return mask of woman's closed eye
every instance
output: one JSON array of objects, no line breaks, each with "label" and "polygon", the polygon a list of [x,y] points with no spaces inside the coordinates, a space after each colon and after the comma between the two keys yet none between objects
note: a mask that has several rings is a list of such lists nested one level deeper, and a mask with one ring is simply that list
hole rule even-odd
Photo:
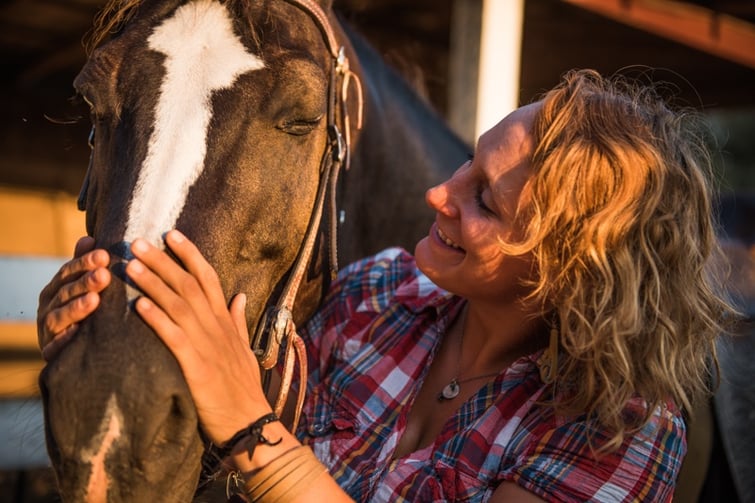
[{"label": "woman's closed eye", "polygon": [[496,213],[489,204],[485,202],[484,192],[486,188],[482,183],[478,183],[475,189],[474,197],[477,205],[485,214],[493,216],[497,214]]}]

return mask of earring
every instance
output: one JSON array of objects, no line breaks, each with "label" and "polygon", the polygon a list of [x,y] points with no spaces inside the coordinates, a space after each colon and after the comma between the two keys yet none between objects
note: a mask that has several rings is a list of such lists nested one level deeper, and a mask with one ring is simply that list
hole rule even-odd
[{"label": "earring", "polygon": [[554,315],[554,322],[551,326],[550,330],[549,345],[539,362],[539,371],[541,379],[545,384],[551,384],[555,379],[558,366],[558,354],[559,332],[559,327]]}]

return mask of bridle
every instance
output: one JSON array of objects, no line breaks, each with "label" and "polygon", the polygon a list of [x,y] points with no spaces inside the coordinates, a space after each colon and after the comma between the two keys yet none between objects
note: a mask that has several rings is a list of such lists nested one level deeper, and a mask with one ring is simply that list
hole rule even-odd
[{"label": "bridle", "polygon": [[[277,299],[274,303],[269,300],[266,312],[256,329],[250,344],[262,368],[268,372],[277,365],[283,346],[283,369],[280,388],[274,406],[274,412],[281,417],[293,380],[297,360],[300,382],[292,427],[292,432],[298,423],[303,405],[306,388],[307,370],[306,349],[293,320],[294,302],[313,254],[320,231],[322,218],[327,204],[329,219],[328,225],[329,275],[324,278],[328,281],[333,280],[338,270],[337,259],[337,235],[338,217],[336,209],[336,192],[339,173],[342,168],[348,169],[350,159],[351,129],[349,110],[347,105],[350,91],[355,89],[357,102],[357,118],[355,128],[361,130],[363,101],[361,84],[358,77],[350,68],[344,47],[338,44],[328,17],[315,0],[283,0],[305,12],[313,21],[322,35],[329,52],[331,65],[327,97],[327,142],[321,159],[317,194],[303,242]],[[86,202],[93,159],[92,155],[79,195],[78,206],[81,211],[86,210]],[[123,243],[118,243],[112,253],[125,258],[127,251]],[[90,136],[90,148],[94,131],[93,127]]]},{"label": "bridle", "polygon": [[318,192],[302,245],[277,301],[267,311],[259,325],[251,342],[251,346],[263,369],[270,370],[277,365],[282,345],[284,354],[280,388],[273,411],[280,416],[286,403],[294,375],[294,366],[298,360],[300,384],[291,430],[295,430],[299,420],[305,396],[307,373],[306,349],[293,320],[294,302],[314,250],[327,198],[329,221],[329,280],[334,278],[338,270],[337,259],[337,234],[338,218],[336,208],[336,197],[338,176],[341,168],[349,166],[351,141],[349,115],[347,104],[351,83],[357,94],[358,104],[356,129],[360,129],[362,124],[362,91],[358,76],[351,71],[343,46],[338,44],[331,25],[322,8],[313,0],[284,0],[302,10],[311,17],[323,37],[330,54],[331,66],[328,92],[327,119],[328,140],[321,160]]}]

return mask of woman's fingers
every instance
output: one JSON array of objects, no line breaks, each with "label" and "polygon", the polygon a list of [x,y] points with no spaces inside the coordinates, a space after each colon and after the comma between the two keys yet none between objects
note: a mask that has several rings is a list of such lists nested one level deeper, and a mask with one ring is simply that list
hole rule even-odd
[{"label": "woman's fingers", "polygon": [[[73,296],[80,295],[91,287],[98,288],[100,292],[109,282],[109,273],[106,269],[109,263],[109,254],[104,250],[99,249],[87,252],[65,263],[59,270],[50,282],[42,290],[39,297],[39,304],[41,308],[55,308],[69,301]],[[91,273],[99,269],[105,270],[94,277],[84,278],[83,282],[74,283],[87,273]]]},{"label": "woman's fingers", "polygon": [[100,305],[100,293],[110,281],[110,272],[104,269],[100,269],[87,274],[70,284],[63,286],[59,292],[47,305],[40,304],[37,320],[38,326],[38,341],[40,348],[44,350],[52,341],[66,334],[70,335],[78,328],[78,324],[93,312]]},{"label": "woman's fingers", "polygon": [[[183,266],[183,268],[165,253],[141,239],[134,240],[131,247],[135,257],[141,261],[155,276],[151,277],[142,270],[129,269],[135,274],[143,275],[141,279],[132,278],[158,305],[165,309],[171,307],[176,309],[172,312],[177,316],[182,316],[184,308],[180,300],[185,301],[201,320],[228,317],[228,309],[224,294],[217,274],[212,266],[206,261],[197,247],[177,231],[173,230],[166,237],[166,242]],[[181,299],[172,299],[169,291],[164,289],[164,284]],[[179,319],[173,318],[179,323]]]},{"label": "woman's fingers", "polygon": [[185,331],[162,309],[149,298],[142,296],[137,299],[135,303],[135,308],[137,312],[142,318],[166,343],[171,349],[176,356],[183,367],[187,360],[191,361],[196,358],[194,347],[186,337]]},{"label": "woman's fingers", "polygon": [[232,300],[229,308],[231,316],[237,331],[245,346],[248,346],[249,342],[248,330],[246,320],[246,313],[245,311],[247,298],[245,294],[241,293],[235,296]]},{"label": "woman's fingers", "polygon": [[46,359],[53,358],[78,328],[78,324],[95,310],[99,304],[99,293],[110,283],[111,275],[107,267],[109,263],[109,254],[103,250],[93,250],[94,242],[93,238],[85,237],[77,242],[74,252],[74,258],[64,264],[40,294],[37,315],[38,342]]},{"label": "woman's fingers", "polygon": [[72,325],[76,325],[94,311],[99,304],[99,296],[98,292],[87,292],[78,296],[70,298],[67,302],[59,307],[51,309],[42,317],[42,329],[53,338],[67,330]]},{"label": "woman's fingers", "polygon": [[66,329],[59,333],[48,343],[41,348],[42,356],[45,361],[51,361],[70,340],[78,328],[78,324],[68,325]]},{"label": "woman's fingers", "polygon": [[214,269],[207,261],[196,246],[181,233],[176,230],[172,230],[166,234],[165,241],[175,255],[183,264],[192,276],[196,278],[210,302],[213,309],[216,313],[227,311],[227,306],[218,275]]},{"label": "woman's fingers", "polygon": [[237,295],[227,306],[217,274],[195,245],[177,231],[171,231],[166,237],[166,244],[178,260],[179,264],[165,252],[140,239],[134,240],[131,247],[134,257],[126,266],[126,273],[144,294],[135,303],[135,309],[175,356],[181,367],[194,399],[203,429],[213,441],[225,441],[247,422],[249,417],[256,417],[270,410],[260,383],[260,370],[256,359],[249,348],[245,314],[246,295]]},{"label": "woman's fingers", "polygon": [[[206,333],[223,335],[235,329],[225,305],[220,309],[213,309],[210,295],[222,298],[223,294],[218,281],[213,291],[208,293],[190,271],[185,270],[165,253],[140,238],[132,242],[132,250],[136,258],[130,261],[125,270],[134,282],[152,301],[160,309],[191,339],[198,349],[208,345]],[[197,249],[191,244],[192,251],[202,262],[206,263]],[[207,263],[206,267],[214,274],[214,270]],[[186,252],[182,256],[187,257]]]},{"label": "woman's fingers", "polygon": [[86,270],[77,276],[72,275],[68,277],[73,281],[63,284],[58,290],[51,303],[51,307],[56,308],[68,304],[74,299],[88,293],[99,293],[110,283],[111,277],[110,271],[105,267],[98,267],[92,270]]}]

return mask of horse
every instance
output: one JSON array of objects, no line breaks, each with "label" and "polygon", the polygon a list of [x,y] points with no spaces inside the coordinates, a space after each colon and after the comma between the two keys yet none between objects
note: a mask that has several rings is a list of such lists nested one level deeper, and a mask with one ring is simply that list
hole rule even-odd
[{"label": "horse", "polygon": [[750,362],[755,350],[755,227],[752,222],[755,215],[755,194],[746,192],[725,194],[720,203],[720,210],[722,229],[722,243],[728,263],[728,278],[726,283],[731,297],[743,317],[731,333],[717,340],[719,373],[710,407],[712,418],[712,451],[709,471],[701,495],[700,503],[726,500],[746,502],[755,500],[755,453],[751,447],[755,442],[755,431],[752,427],[752,421],[755,416],[755,370]]},{"label": "horse", "polygon": [[98,246],[110,250],[113,282],[102,294],[100,308],[82,323],[75,338],[39,374],[47,447],[62,501],[189,501],[197,494],[203,458],[210,448],[201,433],[194,404],[175,359],[131,308],[136,292],[122,274],[130,241],[140,235],[161,247],[163,232],[177,227],[194,242],[217,271],[226,296],[246,292],[250,343],[260,357],[278,355],[269,330],[282,318],[288,330],[310,317],[338,264],[366,256],[388,246],[411,246],[428,231],[433,216],[422,200],[425,189],[448,177],[471,150],[376,52],[334,12],[330,0],[111,0],[98,15],[88,59],[73,83],[79,95],[90,105],[92,125],[91,158],[78,203],[86,213],[87,230]]},{"label": "horse", "polygon": [[723,276],[728,296],[742,316],[715,342],[718,361],[718,372],[711,376],[711,395],[708,400],[701,400],[689,414],[687,437],[689,449],[678,478],[675,501],[705,503],[754,501],[755,495],[755,458],[751,446],[755,440],[755,431],[752,427],[752,418],[755,413],[755,370],[750,362],[755,349],[755,237],[755,228],[752,224],[755,213],[755,197],[752,193],[722,193],[715,212],[719,217],[719,238],[723,253],[710,264]]}]

